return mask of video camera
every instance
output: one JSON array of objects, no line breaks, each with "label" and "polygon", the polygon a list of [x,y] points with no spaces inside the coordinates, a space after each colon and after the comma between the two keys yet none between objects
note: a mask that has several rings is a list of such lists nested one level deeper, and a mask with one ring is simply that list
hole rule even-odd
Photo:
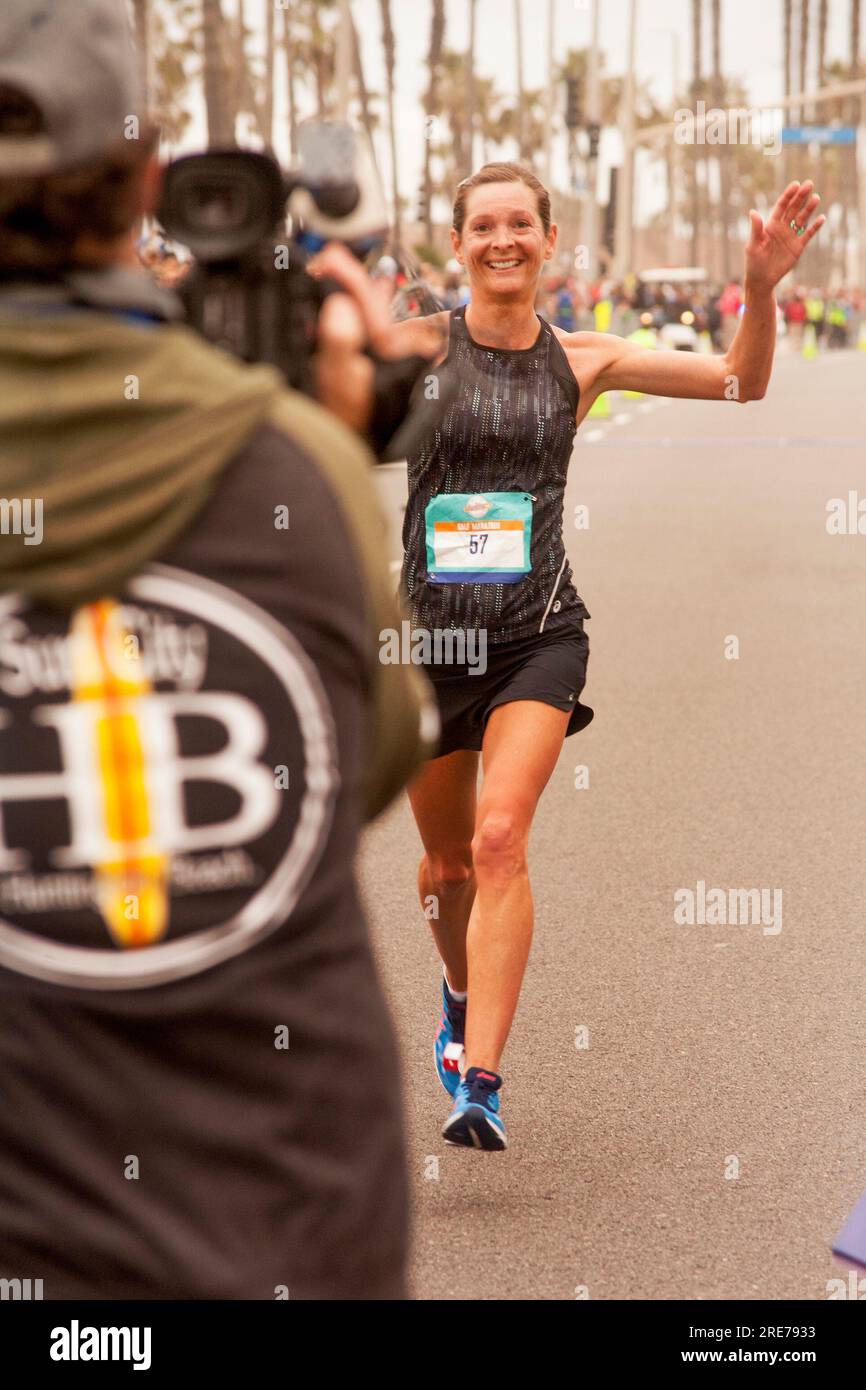
[{"label": "video camera", "polygon": [[[183,157],[168,165],[158,217],[167,234],[190,249],[197,264],[180,291],[190,324],[206,338],[246,361],[269,363],[280,369],[292,387],[314,397],[312,364],[320,310],[328,295],[341,289],[336,282],[313,278],[305,269],[306,261],[330,240],[340,240],[362,260],[387,238],[387,214],[369,147],[358,141],[351,127],[341,122],[307,122],[299,127],[299,168],[286,175],[271,155],[234,149]],[[415,356],[388,362],[375,359],[375,399],[371,430],[373,447],[384,462],[414,451],[433,423],[432,406],[414,391],[429,360]],[[292,220],[292,239],[279,242],[288,215]]]}]

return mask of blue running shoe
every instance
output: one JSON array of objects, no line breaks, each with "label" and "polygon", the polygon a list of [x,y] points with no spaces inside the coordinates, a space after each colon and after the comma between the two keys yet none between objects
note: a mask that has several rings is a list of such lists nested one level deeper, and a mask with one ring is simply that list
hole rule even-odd
[{"label": "blue running shoe", "polygon": [[466,1003],[454,1000],[443,974],[443,1013],[434,1045],[434,1056],[437,1073],[443,1086],[451,1097],[456,1095],[460,1082],[464,1050]]},{"label": "blue running shoe", "polygon": [[500,1106],[498,1091],[502,1084],[502,1078],[497,1074],[474,1067],[467,1071],[460,1084],[451,1113],[442,1130],[442,1135],[450,1144],[490,1151],[503,1150],[508,1146],[505,1131],[499,1112]]}]

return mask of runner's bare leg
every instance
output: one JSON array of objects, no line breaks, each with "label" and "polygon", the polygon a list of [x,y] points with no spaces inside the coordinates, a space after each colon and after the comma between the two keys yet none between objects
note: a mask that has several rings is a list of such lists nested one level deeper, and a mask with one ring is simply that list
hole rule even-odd
[{"label": "runner's bare leg", "polygon": [[450,987],[459,992],[466,991],[467,984],[466,934],[475,891],[471,844],[475,823],[479,753],[461,750],[427,762],[407,791],[425,851],[419,867],[418,882],[419,897],[445,967]]},{"label": "runner's bare leg", "polygon": [[571,714],[537,701],[516,701],[497,707],[487,721],[482,753],[484,773],[472,845],[476,890],[467,932],[468,998],[466,1029],[466,1068],[474,1066],[497,1072],[517,1005],[533,933],[533,904],[528,874],[527,849],[530,830],[538,800],[559,758]]}]

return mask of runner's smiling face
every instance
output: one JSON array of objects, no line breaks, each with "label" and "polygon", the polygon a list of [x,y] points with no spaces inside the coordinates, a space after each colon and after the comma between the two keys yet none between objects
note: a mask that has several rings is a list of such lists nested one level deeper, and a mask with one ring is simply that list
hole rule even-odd
[{"label": "runner's smiling face", "polygon": [[498,298],[534,300],[544,263],[552,258],[556,246],[557,228],[554,223],[546,235],[539,213],[535,192],[522,182],[503,182],[481,185],[469,191],[462,237],[452,228],[452,243],[457,260],[466,267],[473,295],[487,295]]}]

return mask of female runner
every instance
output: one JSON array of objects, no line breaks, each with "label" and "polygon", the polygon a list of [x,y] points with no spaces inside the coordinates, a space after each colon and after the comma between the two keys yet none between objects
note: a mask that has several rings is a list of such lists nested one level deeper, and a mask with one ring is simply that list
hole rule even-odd
[{"label": "female runner", "polygon": [[365,305],[365,320],[388,351],[419,352],[455,369],[460,385],[426,446],[408,461],[409,496],[405,522],[403,579],[415,631],[463,636],[470,659],[462,665],[428,665],[442,719],[442,744],[408,791],[424,850],[418,874],[422,907],[437,904],[431,926],[443,964],[443,1013],[435,1043],[436,1072],[454,1102],[442,1132],[450,1143],[490,1151],[507,1147],[500,1102],[500,1061],[515,1012],[532,938],[533,904],[527,868],[527,843],[536,806],[568,736],[587,726],[594,712],[580,703],[590,648],[583,621],[591,616],[573,585],[562,536],[563,497],[575,432],[600,393],[613,390],[742,403],[763,398],[772,370],[776,330],[775,285],[791,270],[826,218],[810,221],[820,200],[810,182],[794,182],[781,194],[766,224],[755,210],[745,254],[745,314],[725,355],[700,355],[648,349],[605,333],[563,331],[540,320],[534,309],[541,272],[557,248],[549,195],[534,174],[516,163],[486,165],[457,188],[451,237],[455,255],[468,274],[471,296],[468,306],[386,327],[363,279],[333,247],[322,253],[316,270],[342,280]]}]

